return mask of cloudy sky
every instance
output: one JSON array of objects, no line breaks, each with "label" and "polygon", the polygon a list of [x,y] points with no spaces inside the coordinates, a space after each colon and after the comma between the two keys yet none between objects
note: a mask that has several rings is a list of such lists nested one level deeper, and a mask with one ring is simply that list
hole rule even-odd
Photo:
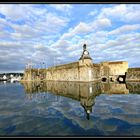
[{"label": "cloudy sky", "polygon": [[[68,63],[78,61],[82,52],[82,47],[85,42],[89,51],[94,63],[99,63],[103,61],[129,61],[129,67],[140,67],[140,8],[140,4],[4,4],[6,5],[0,4],[0,72],[20,72],[24,70],[26,64],[30,62],[34,63],[34,67],[49,67],[55,65]],[[43,65],[42,63],[46,63]]]}]

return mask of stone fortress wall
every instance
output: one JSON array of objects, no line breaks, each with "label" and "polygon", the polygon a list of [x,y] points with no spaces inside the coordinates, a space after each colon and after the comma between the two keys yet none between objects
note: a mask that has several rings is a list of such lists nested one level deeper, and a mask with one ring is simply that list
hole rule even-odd
[{"label": "stone fortress wall", "polygon": [[24,75],[24,79],[22,80],[28,81],[41,80],[45,80],[62,81],[94,81],[99,79],[101,77],[98,74],[99,70],[100,70],[98,65],[90,63],[91,62],[85,62],[88,60],[84,60],[84,62],[76,62],[68,64],[52,67],[51,67],[47,69],[26,69]]},{"label": "stone fortress wall", "polygon": [[104,62],[100,63],[100,73],[102,78],[105,78],[109,80],[110,81],[116,81],[116,79],[121,78],[125,78],[128,68],[128,62],[124,61],[117,61],[115,62]]},{"label": "stone fortress wall", "polygon": [[128,69],[128,62],[124,61],[108,62],[102,62],[98,64],[93,63],[88,51],[87,51],[85,43],[83,47],[83,52],[79,60],[79,61],[67,64],[61,65],[56,66],[45,69],[35,69],[31,68],[25,69],[23,81],[34,81],[43,80],[62,81],[78,81],[82,82],[99,81],[103,80],[106,81],[111,81],[113,82],[118,80],[124,82],[125,79],[129,81],[129,80],[134,79],[132,80],[139,79],[140,79],[140,68],[136,70],[134,69]]},{"label": "stone fortress wall", "polygon": [[140,82],[140,68],[128,68],[128,72],[126,76],[126,81],[130,82],[131,80],[131,82],[135,81],[136,82]]}]

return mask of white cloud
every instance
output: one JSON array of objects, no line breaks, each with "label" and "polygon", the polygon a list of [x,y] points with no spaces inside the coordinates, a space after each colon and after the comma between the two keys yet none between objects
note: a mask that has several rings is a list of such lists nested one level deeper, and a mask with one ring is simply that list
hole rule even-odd
[{"label": "white cloud", "polygon": [[23,10],[20,6],[21,5],[17,5],[5,4],[7,5],[2,4],[1,6],[0,4],[0,13],[3,13],[7,18],[15,20],[13,19],[21,19],[23,14],[26,12],[24,11]]},{"label": "white cloud", "polygon": [[21,43],[19,42],[13,42],[1,41],[0,43],[0,47],[17,47],[21,45]]},{"label": "white cloud", "polygon": [[37,44],[35,45],[34,46],[35,49],[40,49],[44,48],[44,45],[40,44]]},{"label": "white cloud", "polygon": [[[73,50],[75,51],[71,51],[68,55],[70,57],[75,57],[80,58],[80,56],[82,52],[81,50]],[[77,60],[78,62],[78,59]]]},{"label": "white cloud", "polygon": [[[27,5],[27,8],[25,5],[11,5],[7,6],[5,5],[1,5],[5,10],[0,11],[0,12],[4,12],[2,14],[6,14],[11,20],[4,19],[0,18],[0,28],[2,31],[0,34],[1,38],[4,38],[7,34],[7,39],[22,40],[29,40],[37,38],[37,40],[44,39],[42,38],[47,38],[53,35],[54,37],[54,33],[58,36],[61,29],[66,26],[69,21],[68,18],[67,18],[60,16],[56,15],[58,14],[47,12],[44,16],[44,14],[46,10],[40,8],[37,9],[31,5]],[[17,6],[18,6],[21,11],[21,8],[23,13],[20,15],[21,19],[26,23],[22,24],[16,24],[10,21],[14,20],[18,20],[18,18],[15,19],[13,16],[8,16],[9,12],[10,11],[12,12],[11,8],[12,9],[16,9]],[[8,27],[9,27],[14,31],[12,32],[8,31],[8,29],[5,33],[5,29]],[[36,10],[38,10],[41,12],[36,12]],[[27,13],[24,12],[27,10]],[[14,11],[13,14],[14,15],[15,15]],[[23,14],[25,15],[22,16],[22,14]],[[7,10],[8,12],[5,12]],[[17,11],[16,11],[17,13],[19,12]],[[9,7],[9,9],[11,10],[8,10]],[[42,13],[41,11],[42,9]]]},{"label": "white cloud", "polygon": [[[74,45],[76,44],[71,44],[70,46],[65,49],[69,51],[75,50],[81,46],[78,44]],[[70,51],[70,53],[71,53],[71,52]]]},{"label": "white cloud", "polygon": [[[28,28],[33,28],[35,29],[29,29],[31,30],[42,30],[51,31],[49,32],[59,29],[59,27],[64,27],[68,22],[68,18],[67,18],[60,16],[59,16],[55,13],[48,12],[47,9],[36,8],[31,5],[24,5],[16,4],[14,5],[0,5],[0,13],[4,14],[6,17],[6,19],[10,19],[11,21],[24,20],[26,23],[26,25],[22,25],[22,27],[18,25],[14,24],[13,23],[14,28],[22,31],[25,30],[29,30]],[[4,21],[4,19],[0,19],[1,20],[3,24],[8,24],[6,23],[10,21]],[[10,24],[12,24],[11,22]]]},{"label": "white cloud", "polygon": [[131,41],[133,43],[137,43],[135,42],[140,40],[140,33],[134,32],[136,33],[123,34],[118,36],[117,39],[119,42],[126,42]]},{"label": "white cloud", "polygon": [[57,10],[64,12],[68,12],[74,7],[72,5],[68,4],[50,4],[52,5],[49,5]]},{"label": "white cloud", "polygon": [[62,49],[67,48],[70,44],[70,42],[66,40],[62,39],[59,40],[52,45],[52,47],[57,48],[64,48]]},{"label": "white cloud", "polygon": [[95,23],[97,27],[102,27],[103,28],[109,26],[111,26],[111,21],[107,18],[104,18],[97,20]]},{"label": "white cloud", "polygon": [[2,39],[6,39],[8,35],[9,36],[10,35],[6,32],[5,31],[1,31],[0,34],[0,38]]},{"label": "white cloud", "polygon": [[[130,62],[128,63],[132,63],[131,59],[137,54],[137,59],[140,59],[140,34],[138,33],[133,33],[135,34],[121,35],[116,38],[117,39],[111,40],[110,39],[104,44],[98,44],[96,45],[96,49],[94,49],[94,55],[93,59],[97,62],[106,61],[111,61],[124,60]],[[101,59],[98,59],[98,57],[101,58]],[[102,55],[102,58],[101,57]]]},{"label": "white cloud", "polygon": [[73,32],[74,34],[85,33],[89,32],[91,28],[90,28],[88,24],[81,22],[73,29]]},{"label": "white cloud", "polygon": [[[81,36],[81,38],[77,38],[77,40],[73,39],[75,38],[74,36],[71,40],[71,42],[69,46],[70,47],[68,47],[65,49],[69,51],[70,54],[72,51],[78,52],[76,51],[82,51],[83,47],[83,44],[88,44],[89,45],[89,40],[85,39],[84,40]],[[89,46],[88,47],[89,50]]]},{"label": "white cloud", "polygon": [[140,11],[138,10],[140,7],[140,5],[138,4],[134,5],[124,4],[118,4],[120,5],[116,5],[108,8],[103,8],[102,7],[101,12],[98,16],[99,19],[107,17],[108,18],[112,18],[114,20],[120,20],[124,22],[129,22],[140,21]]},{"label": "white cloud", "polygon": [[98,11],[96,10],[92,11],[87,15],[91,16],[95,16],[96,15]]},{"label": "white cloud", "polygon": [[140,24],[135,24],[133,25],[124,25],[108,33],[110,35],[116,35],[120,34],[134,31],[140,29]]},{"label": "white cloud", "polygon": [[54,28],[51,29],[55,30],[55,27],[57,28],[59,27],[57,26],[63,27],[68,23],[68,19],[66,18],[62,18],[64,17],[57,16],[51,13],[50,13],[46,15],[46,21],[43,22],[47,22],[46,23],[49,27],[49,24],[52,28],[53,26]]},{"label": "white cloud", "polygon": [[24,33],[32,34],[32,35],[37,33],[44,32],[44,31],[47,32],[55,32],[59,30],[60,28],[65,26],[68,22],[68,20],[62,17],[56,16],[51,13],[47,13],[49,14],[46,14],[45,18],[46,16],[46,18],[40,21],[36,21],[35,23],[30,25],[30,24],[19,25],[13,24],[12,23],[13,30],[14,28],[17,32]]},{"label": "white cloud", "polygon": [[1,13],[6,16],[6,19],[9,19],[13,21],[22,20],[27,20],[27,22],[33,20],[33,21],[38,19],[38,16],[41,16],[47,13],[47,10],[45,9],[38,9],[40,8],[36,9],[37,8],[33,7],[33,5],[19,4],[1,4],[0,7],[0,13]]},{"label": "white cloud", "polygon": [[[136,46],[139,47],[137,46],[140,42],[140,33],[135,33],[131,34],[127,34],[121,35],[112,40],[111,39],[107,39],[109,40],[104,43],[106,44],[96,44],[100,46],[99,48],[100,50],[103,49],[109,49],[107,50],[112,49],[116,49],[117,51],[120,50],[129,50],[127,49],[132,47],[133,49],[135,45]],[[123,48],[122,46],[123,44]]]},{"label": "white cloud", "polygon": [[72,28],[66,33],[63,34],[61,38],[61,39],[65,39],[70,38],[76,35],[81,34],[88,33],[91,29],[91,28],[88,24],[81,22],[79,24],[72,29]]},{"label": "white cloud", "polygon": [[126,6],[125,4],[119,4],[121,5],[116,5],[112,7],[107,8],[103,8],[101,11],[100,15],[97,17],[100,18],[111,16],[114,17],[115,15],[115,17],[124,15],[127,11]]},{"label": "white cloud", "polygon": [[0,29],[2,30],[3,27],[9,24],[10,23],[6,23],[8,22],[4,19],[0,18]]},{"label": "white cloud", "polygon": [[99,19],[89,23],[80,22],[79,24],[72,29],[70,29],[68,33],[64,33],[62,36],[62,39],[69,38],[70,38],[76,35],[81,34],[85,34],[85,35],[90,33],[91,32],[95,32],[96,30],[101,28],[101,29],[106,27],[111,26],[111,21],[109,19],[105,18],[101,19]]}]

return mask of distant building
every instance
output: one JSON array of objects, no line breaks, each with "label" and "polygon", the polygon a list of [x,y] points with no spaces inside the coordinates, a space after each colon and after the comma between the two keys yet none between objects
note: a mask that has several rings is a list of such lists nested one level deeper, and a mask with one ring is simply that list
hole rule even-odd
[{"label": "distant building", "polygon": [[7,78],[5,74],[3,77],[3,80],[7,80]]},{"label": "distant building", "polygon": [[15,79],[15,77],[17,81],[20,81],[23,77],[23,73],[3,73],[1,74],[0,75],[0,81],[11,81],[11,79]]}]

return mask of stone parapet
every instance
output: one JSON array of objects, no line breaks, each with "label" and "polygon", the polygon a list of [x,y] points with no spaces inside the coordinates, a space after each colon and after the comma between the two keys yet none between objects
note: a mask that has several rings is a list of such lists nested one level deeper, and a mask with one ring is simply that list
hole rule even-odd
[{"label": "stone parapet", "polygon": [[128,71],[126,75],[126,81],[130,81],[135,82],[135,81],[140,82],[140,68],[128,68]]}]

